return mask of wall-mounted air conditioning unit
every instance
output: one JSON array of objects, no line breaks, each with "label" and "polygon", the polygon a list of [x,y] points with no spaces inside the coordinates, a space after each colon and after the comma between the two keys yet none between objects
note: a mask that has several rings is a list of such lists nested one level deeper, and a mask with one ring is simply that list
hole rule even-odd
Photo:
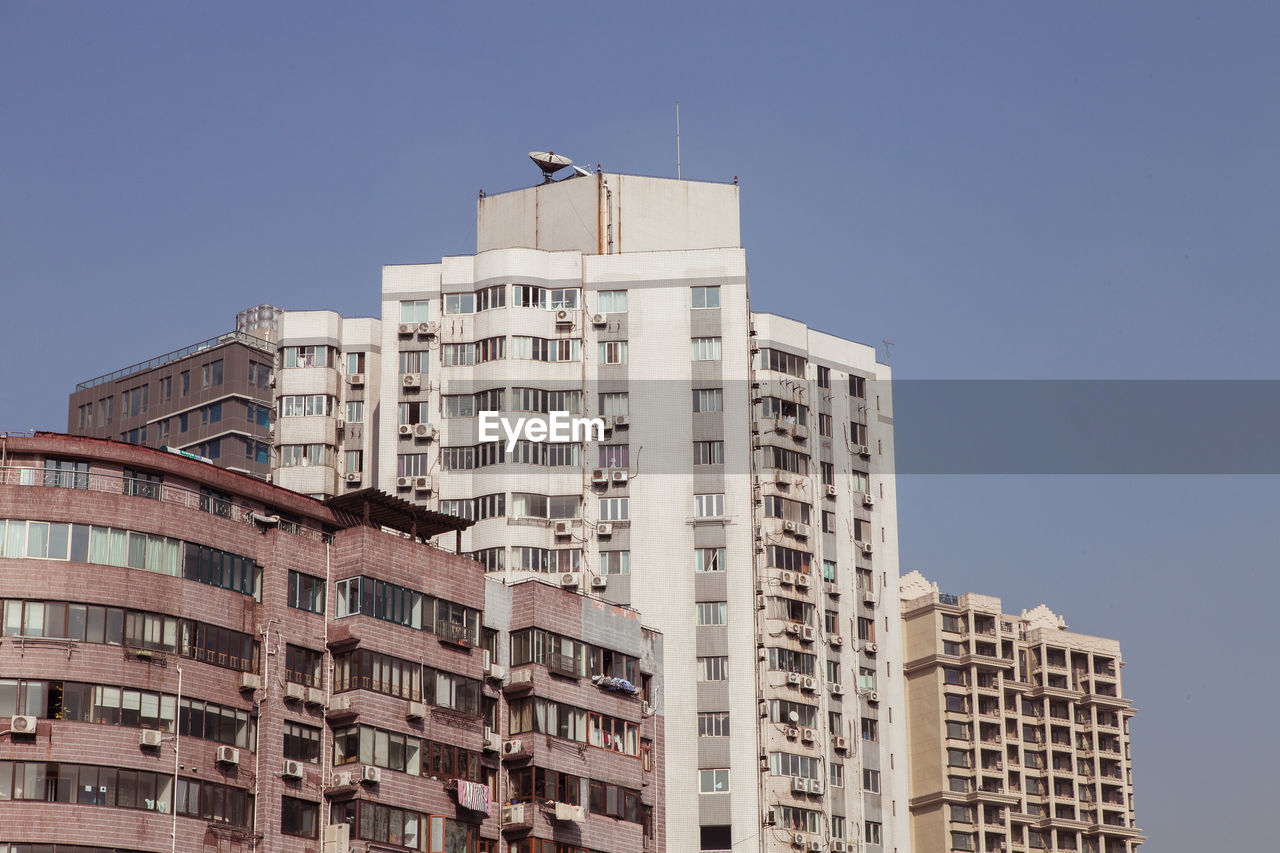
[{"label": "wall-mounted air conditioning unit", "polygon": [[437,334],[438,326],[436,322],[428,321],[419,323],[417,328],[417,332],[419,336],[428,338],[433,337]]},{"label": "wall-mounted air conditioning unit", "polygon": [[415,438],[429,439],[433,437],[434,429],[429,423],[418,423],[413,426],[413,432]]},{"label": "wall-mounted air conditioning unit", "polygon": [[813,692],[817,690],[817,685],[818,683],[816,678],[811,676],[805,676],[801,686],[801,689],[807,692]]},{"label": "wall-mounted air conditioning unit", "polygon": [[787,675],[787,683],[790,685],[800,685],[802,681],[802,677],[799,673],[789,672]]},{"label": "wall-mounted air conditioning unit", "polygon": [[591,587],[594,589],[605,589],[608,585],[608,581],[606,577],[602,576],[594,576],[591,581]]},{"label": "wall-mounted air conditioning unit", "polygon": [[877,597],[875,592],[871,590],[865,590],[863,596],[864,603],[874,605],[877,601]]},{"label": "wall-mounted air conditioning unit", "polygon": [[812,626],[803,626],[801,630],[801,640],[806,643],[813,643],[816,639],[816,629]]},{"label": "wall-mounted air conditioning unit", "polygon": [[812,728],[805,727],[801,731],[801,741],[808,743],[813,743],[816,739],[816,731]]},{"label": "wall-mounted air conditioning unit", "polygon": [[407,373],[402,376],[402,386],[405,388],[418,388],[421,384],[421,378],[419,374]]},{"label": "wall-mounted air conditioning unit", "polygon": [[333,774],[332,778],[331,787],[348,787],[354,785],[354,775],[350,772],[340,772]]},{"label": "wall-mounted air conditioning unit", "polygon": [[148,729],[140,731],[139,741],[139,745],[143,747],[160,747],[162,740],[162,733],[160,730]]},{"label": "wall-mounted air conditioning unit", "polygon": [[591,479],[592,484],[597,485],[604,485],[608,483],[610,478],[608,470],[596,468],[592,470]]},{"label": "wall-mounted air conditioning unit", "polygon": [[335,427],[337,431],[341,431],[345,430],[346,426],[346,422],[344,418],[337,418],[335,421]]},{"label": "wall-mounted air conditioning unit", "polygon": [[558,537],[564,537],[571,536],[573,532],[571,523],[567,521],[556,521],[554,527],[554,534]]},{"label": "wall-mounted air conditioning unit", "polygon": [[784,728],[784,735],[789,739],[796,739],[800,733],[796,727],[788,726]]},{"label": "wall-mounted air conditioning unit", "polygon": [[409,424],[400,424],[398,428],[398,434],[401,436],[411,436],[413,432],[413,425]]},{"label": "wall-mounted air conditioning unit", "polygon": [[499,734],[488,728],[485,728],[484,733],[483,751],[492,752],[499,752],[501,749],[501,740]]},{"label": "wall-mounted air conditioning unit", "polygon": [[419,476],[414,478],[413,487],[415,491],[429,493],[433,492],[433,486],[432,477],[428,476]]},{"label": "wall-mounted air conditioning unit", "polygon": [[843,640],[842,635],[834,634],[829,637],[829,643],[834,647],[841,647],[843,644]]},{"label": "wall-mounted air conditioning unit", "polygon": [[797,538],[806,539],[809,537],[811,531],[809,525],[799,523],[795,525],[794,532]]},{"label": "wall-mounted air conditioning unit", "polygon": [[261,689],[261,680],[260,676],[254,673],[245,672],[241,674],[239,689],[243,691],[256,690]]},{"label": "wall-mounted air conditioning unit", "polygon": [[597,524],[596,531],[598,538],[606,538],[611,536],[613,532],[613,527],[611,523],[603,522]]},{"label": "wall-mounted air conditioning unit", "polygon": [[862,550],[865,555],[869,555],[873,553],[873,545],[870,541],[862,542]]},{"label": "wall-mounted air conditioning unit", "polygon": [[808,787],[807,778],[796,776],[792,778],[792,792],[804,794],[808,792]]},{"label": "wall-mounted air conditioning unit", "polygon": [[795,586],[802,589],[810,588],[811,584],[811,579],[808,574],[801,572],[796,574],[795,579]]},{"label": "wall-mounted air conditioning unit", "polygon": [[616,470],[611,473],[613,484],[624,485],[628,482],[628,471],[624,470]]},{"label": "wall-mounted air conditioning unit", "polygon": [[872,691],[867,694],[867,701],[871,703],[878,703],[880,699],[878,692]]},{"label": "wall-mounted air conditioning unit", "polygon": [[803,847],[805,843],[805,834],[797,832],[792,835],[792,845],[796,847]]},{"label": "wall-mounted air conditioning unit", "polygon": [[307,687],[305,693],[304,702],[308,705],[320,707],[324,706],[325,702],[325,693],[323,689],[318,687]]},{"label": "wall-mounted air conditioning unit", "polygon": [[824,780],[820,779],[809,779],[809,793],[814,794],[823,794],[825,791],[825,787]]},{"label": "wall-mounted air conditioning unit", "polygon": [[837,735],[832,738],[834,749],[841,752],[848,752],[848,741],[846,737]]},{"label": "wall-mounted air conditioning unit", "polygon": [[783,526],[784,532],[791,533],[795,533],[797,529],[796,522],[792,521],[784,521]]},{"label": "wall-mounted air conditioning unit", "polygon": [[593,326],[601,327],[607,325],[607,315],[598,313],[592,315],[591,321]]},{"label": "wall-mounted air conditioning unit", "polygon": [[303,778],[304,772],[304,766],[302,762],[294,760],[285,760],[282,771],[282,777],[288,779],[299,779]]},{"label": "wall-mounted air conditioning unit", "polygon": [[872,494],[868,492],[863,494],[863,505],[866,507],[872,507],[874,504],[874,498]]},{"label": "wall-mounted air conditioning unit", "polygon": [[878,647],[877,643],[873,642],[869,642],[864,645],[863,649],[866,653],[871,654],[876,654],[878,651]]},{"label": "wall-mounted air conditioning unit", "polygon": [[292,682],[285,682],[283,689],[283,697],[285,701],[303,701],[305,698],[305,692],[306,688],[303,685]]},{"label": "wall-mounted air conditioning unit", "polygon": [[361,481],[361,472],[347,472],[345,475],[345,481],[352,483],[357,483]]},{"label": "wall-mounted air conditioning unit", "polygon": [[502,754],[508,756],[517,755],[523,753],[524,749],[523,741],[517,739],[509,740],[502,744]]},{"label": "wall-mounted air conditioning unit", "polygon": [[832,683],[830,686],[830,691],[833,696],[844,696],[844,689],[843,685],[836,683]]},{"label": "wall-mounted air conditioning unit", "polygon": [[572,312],[567,309],[560,309],[556,311],[555,320],[557,326],[560,327],[572,326],[573,322]]},{"label": "wall-mounted air conditioning unit", "polygon": [[362,386],[365,382],[365,375],[362,373],[353,373],[348,376],[348,383],[353,386]]},{"label": "wall-mounted air conditioning unit", "polygon": [[832,485],[826,485],[826,496],[833,498],[837,497],[837,490],[836,486]]},{"label": "wall-mounted air conditioning unit", "polygon": [[789,586],[794,585],[796,576],[792,571],[782,571],[779,576],[779,581],[782,585]]},{"label": "wall-mounted air conditioning unit", "polygon": [[560,586],[568,588],[575,588],[579,586],[581,582],[581,577],[580,573],[574,572],[568,572],[560,574]]},{"label": "wall-mounted air conditioning unit", "polygon": [[857,449],[858,455],[865,457],[870,457],[871,453],[871,448],[867,445],[860,445]]},{"label": "wall-mounted air conditioning unit", "polygon": [[629,428],[629,415],[616,415],[613,419],[613,423],[616,428],[625,429]]},{"label": "wall-mounted air conditioning unit", "polygon": [[801,631],[801,625],[797,623],[790,623],[785,626],[785,633],[792,636],[799,636]]},{"label": "wall-mounted air conditioning unit", "polygon": [[396,483],[398,489],[407,489],[411,487],[413,479],[412,477],[398,477]]},{"label": "wall-mounted air conditioning unit", "polygon": [[417,325],[413,323],[401,323],[398,327],[398,333],[401,335],[411,335],[416,331]]},{"label": "wall-mounted air conditioning unit", "polygon": [[218,746],[215,759],[218,764],[239,765],[240,755],[239,750],[233,747],[227,746]]},{"label": "wall-mounted air conditioning unit", "polygon": [[425,718],[426,712],[426,708],[425,703],[417,701],[409,701],[406,713],[406,718],[410,720],[420,720]]},{"label": "wall-mounted air conditioning unit", "polygon": [[360,777],[359,781],[363,783],[374,784],[380,783],[381,777],[381,768],[371,765],[363,765],[360,770]]}]

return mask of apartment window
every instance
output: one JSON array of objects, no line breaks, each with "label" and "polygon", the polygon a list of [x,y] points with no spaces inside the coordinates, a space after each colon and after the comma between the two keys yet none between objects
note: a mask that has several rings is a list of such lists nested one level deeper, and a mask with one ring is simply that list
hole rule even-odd
[{"label": "apartment window", "polygon": [[963,722],[951,721],[946,722],[947,734],[947,738],[951,739],[968,740],[972,739],[971,730],[969,724]]},{"label": "apartment window", "polygon": [[629,499],[625,497],[616,497],[614,498],[604,498],[600,500],[599,508],[600,510],[599,517],[601,521],[619,521],[629,519]]},{"label": "apartment window", "polygon": [[696,309],[711,308],[720,308],[720,288],[717,286],[697,286],[691,288],[692,300],[692,308]]},{"label": "apartment window", "polygon": [[696,389],[692,391],[693,401],[693,412],[698,413],[718,412],[723,411],[723,390],[719,388],[711,388],[707,389]]},{"label": "apartment window", "polygon": [[346,355],[347,374],[365,373],[365,352],[349,352]]},{"label": "apartment window", "polygon": [[882,826],[880,822],[867,821],[864,826],[864,839],[867,844],[873,844],[878,845],[882,844]]},{"label": "apartment window", "polygon": [[810,523],[810,516],[811,508],[809,504],[772,495],[766,495],[763,499],[764,513],[765,517],[776,518],[806,524]]},{"label": "apartment window", "polygon": [[700,851],[729,851],[732,847],[732,825],[702,825],[700,829]]},{"label": "apartment window", "polygon": [[944,683],[955,685],[967,685],[968,681],[966,671],[955,668],[947,667],[943,669],[944,677]]},{"label": "apartment window", "polygon": [[809,574],[811,556],[809,553],[776,545],[768,545],[766,549],[767,567],[800,572]]},{"label": "apartment window", "polygon": [[321,687],[322,680],[323,653],[287,643],[285,661],[285,676],[287,681],[313,687]]},{"label": "apartment window", "polygon": [[873,742],[878,741],[878,720],[865,717],[861,719],[861,736],[863,740]]},{"label": "apartment window", "polygon": [[413,454],[398,454],[397,459],[397,477],[415,477],[429,474],[428,453],[415,453]]},{"label": "apartment window", "polygon": [[627,392],[616,392],[612,393],[602,393],[598,395],[599,410],[601,415],[606,417],[625,416],[629,414],[629,396]]},{"label": "apartment window", "polygon": [[880,771],[871,769],[863,769],[863,790],[870,793],[879,793],[881,789]]},{"label": "apartment window", "polygon": [[837,563],[832,560],[823,560],[822,571],[824,581],[836,583],[838,579],[838,574]]},{"label": "apartment window", "polygon": [[[318,444],[310,445],[283,445],[278,448],[278,467],[333,466],[334,450],[330,446]],[[216,458],[215,454],[209,458]]]},{"label": "apartment window", "polygon": [[429,354],[425,351],[402,351],[398,353],[399,374],[416,374],[425,372],[429,363],[428,358]]},{"label": "apartment window", "polygon": [[599,468],[617,468],[624,469],[629,467],[629,444],[615,444],[609,445],[603,444],[598,446]]},{"label": "apartment window", "polygon": [[725,711],[715,712],[698,712],[698,737],[730,737],[730,723],[729,712]]},{"label": "apartment window", "polygon": [[785,400],[777,397],[767,396],[760,401],[762,418],[778,420],[788,424],[808,425],[808,407],[791,400]]},{"label": "apartment window", "polygon": [[363,469],[363,464],[362,462],[363,452],[358,450],[344,451],[344,470],[348,473],[360,473]]},{"label": "apartment window", "polygon": [[699,790],[701,794],[722,793],[728,793],[730,772],[728,769],[705,769],[699,771]]},{"label": "apartment window", "polygon": [[184,433],[188,431],[189,425],[189,413],[182,413],[178,416],[179,426],[179,432]]},{"label": "apartment window", "polygon": [[849,423],[849,434],[850,442],[856,445],[864,445],[868,443],[867,436],[867,426],[863,423],[854,421]]},{"label": "apartment window", "polygon": [[285,835],[310,838],[316,838],[318,833],[319,804],[286,796],[282,798],[281,821],[281,833]]},{"label": "apartment window", "polygon": [[400,301],[400,323],[416,323],[428,321],[430,319],[429,312],[429,300],[416,300],[412,301]]},{"label": "apartment window", "polygon": [[[961,851],[972,851],[976,850],[974,838],[974,834],[954,831],[951,834],[951,849]],[[1032,843],[1032,847],[1038,846]]]},{"label": "apartment window", "polygon": [[627,291],[623,290],[599,291],[597,304],[599,313],[627,313]]},{"label": "apartment window", "polygon": [[945,707],[948,712],[967,713],[969,709],[969,704],[968,697],[957,694],[949,693],[945,695]]},{"label": "apartment window", "polygon": [[724,494],[702,494],[695,496],[695,518],[720,518],[724,516]]},{"label": "apartment window", "polygon": [[89,486],[89,463],[85,462],[69,460],[46,459],[44,465],[43,485],[54,487],[87,490]]},{"label": "apartment window", "polygon": [[194,449],[196,455],[203,457],[209,460],[216,460],[220,458],[220,439],[215,439],[210,441],[197,444]]},{"label": "apartment window", "polygon": [[475,293],[456,293],[444,295],[444,314],[470,314],[475,312]]},{"label": "apartment window", "polygon": [[827,660],[825,665],[826,679],[829,683],[836,684],[841,683],[841,678],[840,663],[837,658],[836,660]]},{"label": "apartment window", "polygon": [[725,570],[725,547],[716,547],[714,548],[695,548],[695,572],[719,572]]},{"label": "apartment window", "polygon": [[827,414],[820,413],[818,417],[819,432],[822,437],[832,438],[832,417]]},{"label": "apartment window", "polygon": [[805,358],[770,348],[761,348],[760,353],[760,363],[761,369],[770,370],[787,374],[797,378],[804,378],[807,362]]},{"label": "apartment window", "polygon": [[958,793],[970,793],[973,789],[973,785],[970,779],[960,776],[948,776],[948,790]]},{"label": "apartment window", "polygon": [[502,571],[505,566],[505,548],[501,547],[495,547],[472,552],[469,556],[474,560],[480,563],[486,572]]},{"label": "apartment window", "polygon": [[957,633],[964,633],[965,629],[965,623],[961,616],[950,614],[942,614],[942,630],[946,632]]},{"label": "apartment window", "polygon": [[122,417],[134,417],[146,413],[148,408],[149,386],[143,385],[136,388],[124,391],[121,396],[122,402]]},{"label": "apartment window", "polygon": [[271,370],[270,365],[250,360],[248,364],[248,381],[251,386],[261,388],[265,388],[269,387]]},{"label": "apartment window", "polygon": [[219,359],[207,364],[202,365],[202,387],[206,388],[220,386],[223,382],[223,360]]},{"label": "apartment window", "polygon": [[352,424],[364,422],[364,400],[354,400],[346,402],[346,421]]},{"label": "apartment window", "polygon": [[190,370],[185,370],[180,372],[181,395],[185,396],[189,394],[191,385],[190,378]]},{"label": "apartment window", "polygon": [[857,617],[858,639],[865,641],[874,641],[875,637],[874,620],[869,617]]},{"label": "apartment window", "polygon": [[836,533],[836,517],[834,512],[830,511],[822,511],[822,529],[824,533]]},{"label": "apartment window", "polygon": [[278,407],[280,417],[311,416],[331,416],[336,402],[336,398],[326,395],[287,395],[279,398]]},{"label": "apartment window", "polygon": [[692,361],[722,361],[722,339],[718,337],[701,337],[691,339]]},{"label": "apartment window", "polygon": [[288,606],[314,613],[323,614],[325,603],[325,580],[291,570],[288,574]]},{"label": "apartment window", "polygon": [[292,722],[285,722],[284,729],[283,756],[287,759],[315,763],[319,763],[321,734],[320,729]]},{"label": "apartment window", "polygon": [[866,667],[859,667],[858,685],[860,689],[872,691],[876,690],[876,673],[875,669]]},{"label": "apartment window", "polygon": [[821,477],[824,485],[829,486],[835,485],[835,475],[833,463],[825,462],[820,462]]},{"label": "apartment window", "polygon": [[550,309],[578,309],[580,300],[580,290],[576,288],[568,289],[553,288],[548,291],[548,303],[547,307]]},{"label": "apartment window", "polygon": [[581,360],[581,339],[549,339],[525,336],[512,336],[511,341],[511,358],[547,362],[576,362]]},{"label": "apartment window", "polygon": [[724,463],[724,443],[721,439],[711,441],[696,441],[693,445],[694,455],[693,464],[698,465],[718,465]]},{"label": "apartment window", "polygon": [[830,389],[830,368],[823,366],[816,366],[816,375],[818,387],[825,389]]},{"label": "apartment window", "polygon": [[618,365],[627,363],[627,341],[603,341],[599,343],[599,360],[600,364]]},{"label": "apartment window", "polygon": [[849,375],[849,394],[854,397],[866,399],[866,380],[864,377]]},{"label": "apartment window", "polygon": [[831,821],[831,835],[833,839],[843,839],[845,836],[845,817],[837,815],[832,815],[830,819]]},{"label": "apartment window", "polygon": [[630,575],[630,551],[600,551],[600,562],[601,574],[608,575]]},{"label": "apartment window", "polygon": [[707,656],[697,658],[698,680],[704,682],[724,681],[728,680],[727,669],[728,656]]},{"label": "apartment window", "polygon": [[844,788],[844,765],[834,761],[829,764],[829,785],[833,788]]},{"label": "apartment window", "polygon": [[968,768],[972,768],[972,755],[970,751],[963,749],[950,748],[947,750],[948,762],[948,766],[955,767]]},{"label": "apartment window", "polygon": [[852,490],[857,493],[870,494],[869,479],[867,473],[855,471],[850,473],[852,484]]},{"label": "apartment window", "polygon": [[824,629],[827,633],[834,634],[839,634],[839,615],[837,610],[824,610]]},{"label": "apartment window", "polygon": [[722,626],[727,624],[727,602],[698,602],[696,606],[696,626]]}]

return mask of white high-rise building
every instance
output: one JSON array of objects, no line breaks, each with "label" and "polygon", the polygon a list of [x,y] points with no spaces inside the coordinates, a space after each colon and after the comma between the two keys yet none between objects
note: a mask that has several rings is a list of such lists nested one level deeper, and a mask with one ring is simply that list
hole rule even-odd
[{"label": "white high-rise building", "polygon": [[[479,199],[476,254],[383,270],[381,337],[362,324],[360,338],[344,335],[349,322],[318,312],[282,315],[277,388],[336,395],[296,416],[332,419],[362,397],[364,422],[359,430],[302,429],[334,443],[309,450],[287,446],[287,416],[277,423],[278,484],[303,482],[293,467],[323,467],[319,495],[372,486],[414,502],[476,520],[459,545],[493,572],[516,577],[548,573],[602,602],[634,606],[666,639],[664,691],[655,698],[665,716],[666,833],[671,851],[909,850],[891,388],[873,348],[810,329],[798,320],[751,312],[736,185],[596,173]],[[552,411],[602,420],[606,431],[564,442],[486,435],[483,411],[544,422]],[[348,364],[363,352],[365,395],[350,380]],[[360,472],[342,467],[354,450],[362,451]],[[331,370],[332,381],[302,375]]]}]

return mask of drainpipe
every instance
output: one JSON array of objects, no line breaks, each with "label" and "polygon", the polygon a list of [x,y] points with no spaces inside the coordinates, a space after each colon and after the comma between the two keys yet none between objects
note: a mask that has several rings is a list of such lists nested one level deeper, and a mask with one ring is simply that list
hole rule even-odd
[{"label": "drainpipe", "polygon": [[[179,717],[175,720],[172,807],[171,844],[171,853],[176,853],[177,812],[177,804],[179,763],[180,727],[180,712]],[[181,706],[183,670],[180,666],[176,668],[178,676],[177,694],[175,707],[180,710]]]}]

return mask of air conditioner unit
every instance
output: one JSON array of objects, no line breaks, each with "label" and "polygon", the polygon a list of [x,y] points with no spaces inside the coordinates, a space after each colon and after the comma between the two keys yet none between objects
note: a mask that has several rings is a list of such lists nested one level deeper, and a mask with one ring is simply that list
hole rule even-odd
[{"label": "air conditioner unit", "polygon": [[365,375],[362,373],[353,373],[348,375],[348,382],[353,386],[362,386],[365,381]]},{"label": "air conditioner unit", "polygon": [[370,765],[363,765],[360,770],[359,780],[361,783],[376,784],[380,783],[381,777],[381,770],[379,767]]},{"label": "air conditioner unit", "polygon": [[811,531],[809,525],[800,523],[796,525],[795,532],[796,537],[802,539],[807,539],[809,536]]},{"label": "air conditioner unit", "polygon": [[872,494],[869,492],[863,494],[863,505],[866,507],[870,507],[874,505],[874,499]]},{"label": "air conditioner unit", "polygon": [[603,485],[608,483],[610,478],[608,470],[596,468],[592,470],[591,478],[591,482],[596,485]]},{"label": "air conditioner unit", "polygon": [[523,752],[523,742],[518,739],[505,741],[502,746],[502,755],[515,755]]},{"label": "air conditioner unit", "polygon": [[560,586],[568,588],[575,588],[579,586],[581,581],[581,574],[574,572],[567,572],[560,575]]},{"label": "air conditioner unit", "polygon": [[409,701],[406,713],[406,718],[410,720],[420,720],[424,718],[426,714],[426,707],[423,702],[415,701]]},{"label": "air conditioner unit", "polygon": [[834,647],[841,647],[843,644],[843,639],[841,635],[835,634],[829,637],[829,643]]},{"label": "air conditioner unit", "polygon": [[872,691],[867,694],[867,698],[868,702],[873,703],[878,703],[880,699],[878,692]]},{"label": "air conditioner unit", "polygon": [[304,701],[306,688],[300,684],[292,682],[285,682],[283,690],[283,697],[285,701]]},{"label": "air conditioner unit", "polygon": [[231,765],[238,765],[240,756],[238,749],[228,746],[218,746],[215,759],[217,763]]},{"label": "air conditioner unit", "polygon": [[878,645],[874,642],[868,642],[863,647],[864,651],[869,654],[876,654],[878,651]]},{"label": "air conditioner unit", "polygon": [[160,747],[162,739],[162,731],[151,729],[145,729],[140,732],[139,741],[140,746],[145,747]]},{"label": "air conditioner unit", "polygon": [[798,737],[799,732],[797,728],[792,726],[788,726],[784,728],[784,735],[789,739],[794,739]]},{"label": "air conditioner unit", "polygon": [[344,476],[347,482],[357,483],[361,481],[361,472],[349,472]]},{"label": "air conditioner unit", "polygon": [[795,533],[797,529],[797,524],[793,521],[784,521],[783,528],[784,532],[791,533]]},{"label": "air conditioner unit", "polygon": [[494,752],[500,751],[501,747],[501,740],[499,735],[491,729],[485,728],[484,735],[483,751]]},{"label": "air conditioner unit", "polygon": [[802,589],[810,588],[811,584],[811,579],[809,575],[804,573],[797,573],[795,579],[795,586]]},{"label": "air conditioner unit", "polygon": [[825,785],[823,779],[810,779],[808,788],[810,793],[815,794],[823,794],[825,791]]},{"label": "air conditioner unit", "polygon": [[302,762],[294,760],[285,760],[281,775],[287,779],[299,779],[303,778],[304,772],[304,766]]},{"label": "air conditioner unit", "polygon": [[437,323],[429,321],[419,323],[417,327],[417,332],[420,336],[427,337],[433,337],[436,335],[438,328]]},{"label": "air conditioner unit", "polygon": [[847,751],[848,747],[848,740],[843,736],[838,735],[833,737],[833,748],[838,751],[843,752]]},{"label": "air conditioner unit", "polygon": [[816,731],[812,728],[805,727],[801,731],[801,741],[808,743],[813,743],[816,739]]},{"label": "air conditioner unit", "polygon": [[799,636],[801,631],[802,626],[796,623],[791,623],[785,626],[785,631],[788,635]]},{"label": "air conditioner unit", "polygon": [[808,793],[808,788],[807,779],[799,776],[792,777],[792,787],[791,789],[793,793]]},{"label": "air conditioner unit", "polygon": [[656,711],[655,707],[648,701],[642,701],[642,714],[645,716],[652,716]]},{"label": "air conditioner unit", "polygon": [[625,485],[628,481],[628,471],[624,470],[616,470],[612,472],[612,481],[616,484],[620,484]]},{"label": "air conditioner unit", "polygon": [[599,538],[606,538],[611,536],[613,531],[612,523],[602,522],[597,524],[596,531]]},{"label": "air conditioner unit", "polygon": [[832,840],[831,845],[832,849],[832,853],[846,853],[846,846],[844,841],[838,840]]},{"label": "air conditioner unit", "polygon": [[261,688],[261,680],[260,676],[254,673],[245,672],[241,674],[239,689],[243,691],[252,690],[257,690]]},{"label": "air conditioner unit", "polygon": [[409,424],[400,424],[398,428],[398,432],[400,436],[411,436],[413,432],[413,425]]},{"label": "air conditioner unit", "polygon": [[606,577],[602,576],[594,576],[591,581],[591,587],[594,589],[605,589],[608,585],[608,581]]},{"label": "air conditioner unit", "polygon": [[566,521],[556,521],[554,527],[554,534],[559,537],[571,536],[573,531],[571,523]]},{"label": "air conditioner unit", "polygon": [[872,454],[871,453],[870,447],[867,445],[859,445],[857,451],[859,456],[868,457]]},{"label": "air conditioner unit", "polygon": [[398,477],[396,483],[398,489],[407,489],[411,487],[413,479],[412,477]]},{"label": "air conditioner unit", "polygon": [[305,704],[319,707],[325,705],[325,693],[323,689],[318,687],[307,687],[304,700]]},{"label": "air conditioner unit", "polygon": [[797,832],[792,835],[792,845],[798,847],[803,847],[805,842],[805,834]]},{"label": "air conditioner unit", "polygon": [[329,712],[348,712],[352,711],[351,697],[347,695],[334,696],[329,705]]},{"label": "air conditioner unit", "polygon": [[419,374],[407,373],[402,376],[402,386],[406,388],[415,388],[420,387],[421,381]]},{"label": "air conditioner unit", "polygon": [[865,590],[863,596],[864,603],[874,605],[877,601],[877,597],[875,592],[871,590]]},{"label": "air conditioner unit", "polygon": [[607,323],[607,315],[598,313],[597,314],[593,314],[591,319],[593,326],[605,326]]},{"label": "air conditioner unit", "polygon": [[826,495],[833,498],[838,496],[837,490],[836,486],[832,485],[826,485]]},{"label": "air conditioner unit", "polygon": [[570,311],[566,309],[560,309],[556,311],[555,319],[557,326],[561,326],[572,325],[572,315]]},{"label": "air conditioner unit", "polygon": [[819,853],[823,850],[822,841],[813,840],[809,842],[809,848],[810,853]]},{"label": "air conditioner unit", "polygon": [[801,632],[801,638],[803,642],[810,643],[814,642],[816,639],[816,629],[811,626],[803,626]]},{"label": "air conditioner unit", "polygon": [[779,582],[783,585],[789,586],[794,585],[796,574],[790,571],[781,571],[779,578]]},{"label": "air conditioner unit", "polygon": [[433,485],[431,476],[420,476],[414,478],[413,487],[415,491],[429,493],[433,491]]},{"label": "air conditioner unit", "polygon": [[814,692],[817,688],[817,679],[811,676],[805,676],[801,688],[801,689],[808,692]]},{"label": "air conditioner unit", "polygon": [[337,418],[335,422],[335,426],[336,430],[341,431],[345,430],[346,426],[345,418]]},{"label": "air conditioner unit", "polygon": [[416,331],[417,325],[412,323],[403,323],[398,325],[398,333],[401,335],[411,335]]},{"label": "air conditioner unit", "polygon": [[431,426],[427,423],[418,423],[413,425],[413,433],[415,438],[428,438],[431,432]]},{"label": "air conditioner unit", "polygon": [[802,682],[802,677],[799,673],[789,672],[787,675],[787,683],[790,685],[798,685]]},{"label": "air conditioner unit", "polygon": [[612,420],[616,428],[629,428],[629,415],[616,415]]},{"label": "air conditioner unit", "polygon": [[873,544],[869,541],[865,541],[867,542],[862,543],[862,550],[865,555],[869,555],[873,553]]}]

